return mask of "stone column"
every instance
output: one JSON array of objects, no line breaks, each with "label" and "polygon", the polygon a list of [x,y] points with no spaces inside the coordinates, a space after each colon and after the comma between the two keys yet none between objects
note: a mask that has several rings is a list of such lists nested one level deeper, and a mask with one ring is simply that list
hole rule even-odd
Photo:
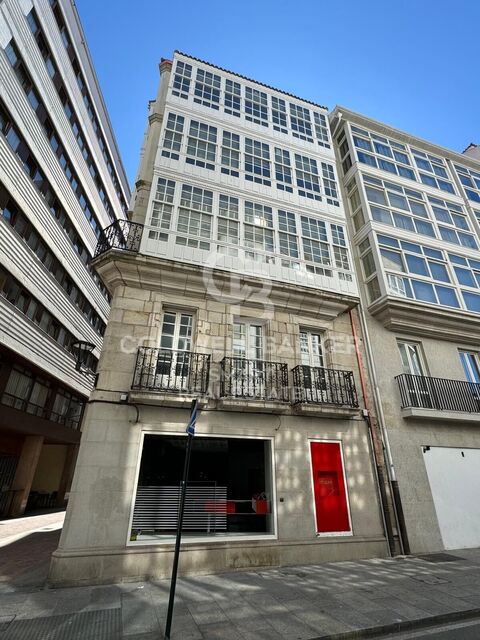
[{"label": "stone column", "polygon": [[12,486],[12,488],[15,492],[10,508],[9,517],[16,517],[20,516],[24,513],[33,480],[44,441],[44,436],[26,436],[23,445]]},{"label": "stone column", "polygon": [[155,158],[159,147],[161,130],[165,108],[166,96],[171,75],[172,63],[170,60],[162,59],[159,66],[161,78],[156,99],[149,103],[149,112],[147,128],[144,137],[139,168],[135,183],[135,187],[132,197],[131,205],[132,211],[132,221],[138,223],[145,224],[147,209],[152,181]]},{"label": "stone column", "polygon": [[76,462],[78,453],[79,445],[77,444],[68,445],[64,464],[56,499],[56,506],[61,507],[64,505],[66,493],[70,491]]}]

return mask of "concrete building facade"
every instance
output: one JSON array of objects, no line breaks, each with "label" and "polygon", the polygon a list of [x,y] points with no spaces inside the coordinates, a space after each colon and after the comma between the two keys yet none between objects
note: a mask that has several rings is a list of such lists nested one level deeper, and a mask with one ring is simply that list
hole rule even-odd
[{"label": "concrete building facade", "polygon": [[172,61],[162,60],[158,96],[151,104],[132,207],[132,222],[118,223],[98,245],[95,267],[112,294],[112,309],[98,366],[98,382],[86,411],[82,441],[62,538],[51,564],[50,582],[55,585],[114,581],[127,578],[167,577],[170,573],[190,400],[197,397],[200,407],[189,479],[181,573],[189,573],[387,555],[398,537],[389,508],[388,484],[377,480],[383,473],[382,447],[373,416],[368,412],[370,392],[361,364],[366,357],[356,309],[359,298],[345,226],[345,216],[325,108],[177,52]]},{"label": "concrete building facade", "polygon": [[119,218],[126,218],[129,189],[74,3],[61,0],[4,0],[0,5],[0,394],[0,517],[21,515],[27,506],[41,508],[63,504],[71,481],[79,441],[82,411],[93,384],[93,376],[76,371],[72,344],[80,339],[95,346],[85,366],[94,372],[109,312],[110,294],[90,263],[103,229]]},{"label": "concrete building facade", "polygon": [[331,115],[330,120],[348,208],[348,221],[360,291],[370,368],[390,451],[391,474],[397,483],[402,505],[407,550],[418,552],[478,546],[480,542],[479,472],[480,426],[478,396],[480,388],[480,253],[479,249],[480,193],[480,165],[474,144],[464,156],[337,106]]}]

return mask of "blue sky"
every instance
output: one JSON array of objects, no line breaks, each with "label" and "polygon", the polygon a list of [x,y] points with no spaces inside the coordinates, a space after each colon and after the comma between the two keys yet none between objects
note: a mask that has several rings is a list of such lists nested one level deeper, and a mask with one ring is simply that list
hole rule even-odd
[{"label": "blue sky", "polygon": [[471,142],[480,143],[480,109],[479,46],[480,2],[476,0],[309,0],[290,2],[283,0],[198,1],[124,0],[108,1],[76,0],[78,8],[130,182],[134,181],[149,99],[155,96],[159,80],[158,63],[161,57],[169,58],[176,49],[332,108],[339,104],[460,152]]}]

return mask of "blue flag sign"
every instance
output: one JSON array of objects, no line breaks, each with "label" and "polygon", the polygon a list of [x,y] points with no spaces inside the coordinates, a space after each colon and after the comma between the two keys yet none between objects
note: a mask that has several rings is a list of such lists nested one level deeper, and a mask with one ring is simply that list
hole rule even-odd
[{"label": "blue flag sign", "polygon": [[197,415],[197,408],[198,404],[196,400],[193,405],[192,409],[189,422],[186,429],[186,433],[191,435],[194,436],[195,434],[195,430]]}]

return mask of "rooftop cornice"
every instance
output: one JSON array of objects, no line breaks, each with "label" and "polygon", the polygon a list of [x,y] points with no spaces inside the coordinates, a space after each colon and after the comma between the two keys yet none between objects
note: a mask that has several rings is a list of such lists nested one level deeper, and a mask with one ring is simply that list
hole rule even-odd
[{"label": "rooftop cornice", "polygon": [[392,137],[396,140],[441,156],[449,159],[453,162],[467,166],[477,171],[480,171],[480,162],[470,157],[463,154],[441,146],[398,129],[394,127],[358,113],[350,110],[337,104],[329,116],[332,124],[341,112],[343,121],[347,121],[372,130],[381,135]]},{"label": "rooftop cornice", "polygon": [[200,59],[178,50],[174,50],[174,55],[177,54],[194,61],[242,79],[247,81],[250,83],[261,86],[265,88],[287,96],[299,101],[313,106],[328,112],[328,108],[324,106],[309,100],[290,93],[280,89],[253,79],[230,70],[213,64],[207,61]]}]

